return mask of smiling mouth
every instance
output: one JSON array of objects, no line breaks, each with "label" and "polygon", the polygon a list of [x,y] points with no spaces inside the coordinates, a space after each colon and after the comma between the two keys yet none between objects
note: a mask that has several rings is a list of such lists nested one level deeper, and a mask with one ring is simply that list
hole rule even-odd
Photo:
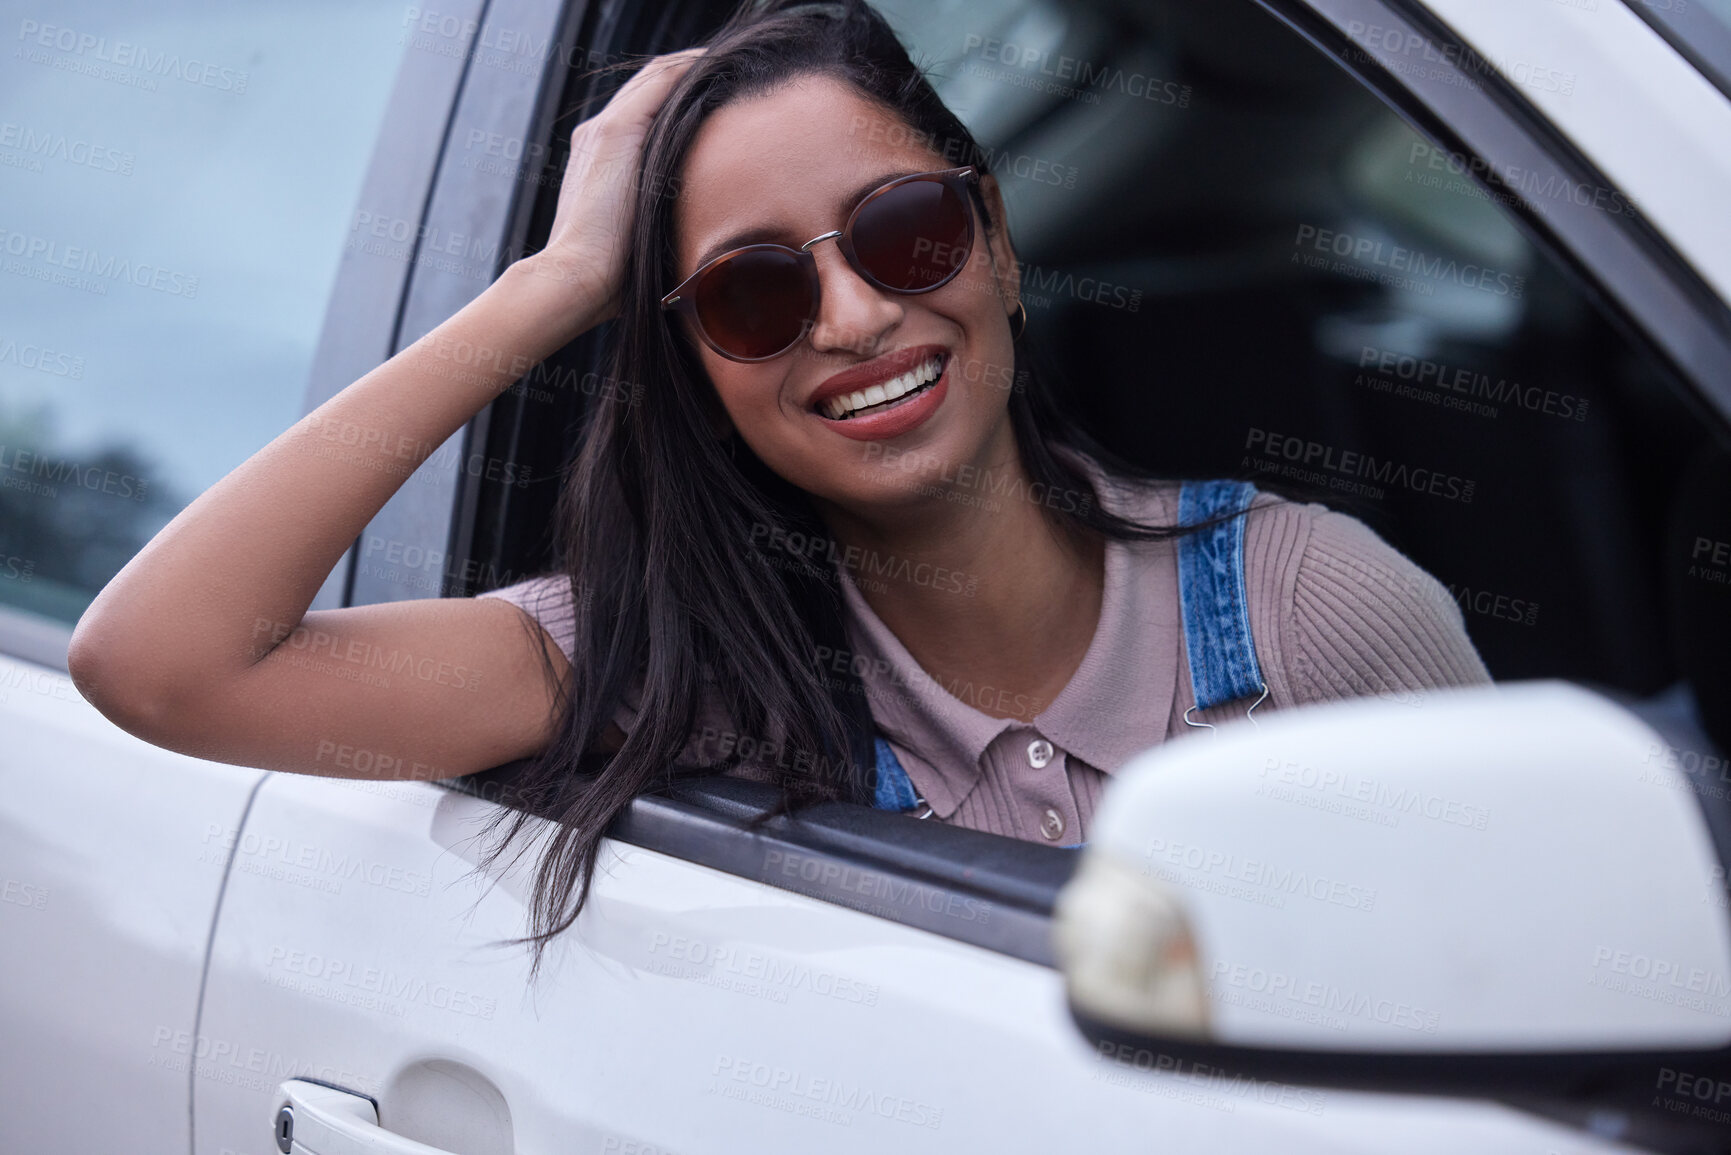
[{"label": "smiling mouth", "polygon": [[822,415],[832,420],[847,420],[884,411],[906,402],[930,389],[941,375],[946,359],[946,355],[935,355],[914,368],[888,381],[861,390],[827,399],[817,406]]}]

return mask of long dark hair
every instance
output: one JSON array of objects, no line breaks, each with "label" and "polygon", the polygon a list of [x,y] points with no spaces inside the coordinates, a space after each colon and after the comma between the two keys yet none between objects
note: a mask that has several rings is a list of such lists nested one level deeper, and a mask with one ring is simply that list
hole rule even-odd
[{"label": "long dark hair", "polygon": [[[718,31],[669,96],[644,141],[634,229],[608,373],[622,387],[605,391],[587,416],[556,515],[555,540],[574,588],[575,638],[569,684],[561,687],[562,717],[555,740],[516,776],[492,862],[536,814],[559,826],[543,849],[528,914],[537,967],[545,944],[572,923],[587,896],[600,840],[613,818],[639,794],[665,787],[682,775],[720,773],[740,764],[738,751],[700,765],[680,764],[706,692],[723,708],[735,733],[803,753],[781,777],[784,810],[822,799],[869,803],[873,789],[873,722],[858,678],[817,657],[846,651],[838,577],[829,564],[791,565],[756,546],[765,539],[823,542],[827,533],[806,495],[771,472],[740,439],[714,433],[720,402],[693,349],[658,306],[663,287],[676,283],[672,200],[685,157],[705,117],[729,101],[770,90],[796,75],[820,74],[844,80],[943,152],[945,167],[970,164],[986,174],[989,156],[936,94],[883,19],[862,0],[823,3],[748,0]],[[1115,475],[1149,476],[1106,452],[1063,408],[1048,368],[1019,339],[1008,411],[1031,491],[1087,496],[1041,506],[1065,533],[1145,540],[1173,537],[1183,529],[1133,523],[1102,507],[1088,476],[1067,450],[1086,454]],[[607,741],[615,711],[633,685],[642,687],[636,719],[621,743]],[[976,205],[986,232],[1006,227],[976,192]]]}]

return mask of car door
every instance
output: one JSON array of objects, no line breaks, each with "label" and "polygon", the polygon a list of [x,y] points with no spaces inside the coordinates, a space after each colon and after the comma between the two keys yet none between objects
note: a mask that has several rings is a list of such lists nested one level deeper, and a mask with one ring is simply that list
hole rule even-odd
[{"label": "car door", "polygon": [[[409,24],[396,4],[328,3],[277,8],[91,2],[9,10],[7,66],[0,78],[0,205],[0,704],[0,1151],[188,1151],[193,1073],[211,1069],[196,1024],[205,955],[228,860],[261,772],[174,755],[123,734],[81,699],[66,672],[71,625],[106,581],[183,506],[320,400],[320,374],[377,358],[387,345],[402,262],[369,258],[371,228],[351,216],[360,190],[416,220],[458,69],[452,62],[403,52]],[[382,125],[392,149],[374,158]]]},{"label": "car door", "polygon": [[[1607,1150],[1612,1142],[1501,1104],[1317,1091],[1169,1061],[1091,1051],[1070,1026],[1046,937],[1052,896],[1070,868],[1062,851],[845,808],[746,831],[763,799],[739,782],[639,802],[615,830],[584,915],[555,945],[538,977],[508,940],[523,929],[526,870],[476,871],[489,817],[510,800],[508,771],[463,786],[269,776],[236,836],[195,1044],[215,1059],[193,1095],[196,1151],[260,1152],[273,1140],[284,1079],[310,1079],[369,1102],[380,1129],[355,1131],[383,1151],[408,1140],[451,1151],[1036,1150],[1080,1140],[1103,1149],[1319,1150]],[[992,148],[1027,248],[1031,323],[1065,333],[1078,364],[1105,368],[1158,340],[1174,375],[1214,386],[1213,409],[1161,439],[1131,389],[1091,396],[1095,420],[1183,471],[1278,473],[1287,438],[1400,451],[1403,481],[1366,496],[1374,523],[1439,571],[1496,673],[1601,677],[1648,694],[1678,680],[1651,574],[1603,560],[1655,533],[1618,429],[1631,411],[1702,446],[1708,427],[1667,390],[1721,353],[1671,338],[1700,316],[1653,317],[1641,287],[1668,283],[1669,267],[1596,265],[1578,246],[1595,216],[1534,231],[1525,200],[1478,184],[1480,149],[1515,149],[1544,180],[1576,161],[1489,95],[1451,107],[1435,96],[1468,91],[1441,43],[1433,76],[1401,70],[1349,36],[1352,16],[1322,6],[1238,4],[1211,21],[1182,6],[1152,5],[1128,27],[1090,7],[1011,3],[979,9],[885,5],[915,50],[943,64],[944,93]],[[477,292],[481,279],[418,255],[462,235],[487,260],[546,226],[561,94],[568,70],[687,42],[714,13],[672,5],[565,13],[491,6],[477,29],[453,22],[425,47],[470,61],[409,285],[401,346]],[[395,499],[361,541],[354,601],[470,592],[535,570],[553,487],[498,480],[554,475],[567,422],[597,388],[593,342],[580,342],[511,391]],[[1244,223],[1219,250],[1193,245],[1137,267],[1088,228],[1139,201],[1166,212],[1229,202]],[[1530,284],[1570,326],[1633,328],[1597,354],[1628,372],[1569,391],[1547,377],[1522,328]],[[1436,350],[1468,354],[1502,392],[1443,413],[1444,392],[1396,390]],[[1523,550],[1458,548],[1486,506],[1448,478],[1495,499],[1511,522],[1549,515],[1562,526]],[[1612,463],[1588,479],[1610,501],[1600,522],[1583,526],[1547,469],[1573,478],[1600,452]],[[1429,230],[1427,262],[1396,280],[1357,241],[1394,245],[1413,227]],[[330,757],[363,772],[394,757],[328,738]],[[1154,163],[1173,140],[1207,173],[1193,182]],[[1323,230],[1360,260],[1307,262]],[[1259,351],[1300,352],[1274,390]],[[1354,234],[1331,216],[1348,193],[1365,220]],[[1272,245],[1275,266],[1309,273],[1259,283]],[[1247,317],[1261,323],[1262,342],[1230,339]],[[1427,190],[1416,207],[1389,187]]]}]

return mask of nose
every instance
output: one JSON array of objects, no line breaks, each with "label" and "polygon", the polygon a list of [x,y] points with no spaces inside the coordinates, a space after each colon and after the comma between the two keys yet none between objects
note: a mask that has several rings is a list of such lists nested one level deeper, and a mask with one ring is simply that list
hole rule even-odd
[{"label": "nose", "polygon": [[820,283],[819,311],[809,336],[811,347],[818,352],[849,352],[874,356],[883,346],[886,334],[902,321],[905,312],[899,301],[869,284],[852,267],[837,247],[826,238],[808,249],[816,260]]}]

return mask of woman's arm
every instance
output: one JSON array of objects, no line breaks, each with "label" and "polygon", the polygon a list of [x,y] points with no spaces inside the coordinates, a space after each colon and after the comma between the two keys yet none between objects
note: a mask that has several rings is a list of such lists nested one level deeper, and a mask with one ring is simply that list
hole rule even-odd
[{"label": "woman's arm", "polygon": [[72,638],[68,665],[81,693],[116,724],[153,743],[198,756],[274,769],[346,776],[435,778],[464,774],[532,753],[550,737],[555,701],[541,653],[561,678],[568,667],[557,649],[526,629],[520,614],[490,600],[434,599],[307,613],[311,600],[341,556],[416,466],[529,368],[617,310],[616,294],[632,212],[632,180],[643,133],[692,53],[654,61],[624,86],[602,113],[578,126],[549,244],[542,252],[519,261],[457,314],[319,407],[193,501],[109,582],[82,617]]},{"label": "woman's arm", "polygon": [[1357,519],[1319,506],[1286,504],[1256,511],[1247,527],[1247,553],[1257,541],[1260,577],[1247,565],[1246,579],[1267,584],[1267,613],[1278,613],[1280,675],[1292,704],[1374,695],[1409,703],[1421,700],[1423,691],[1489,682],[1490,678],[1465,629],[1460,609],[1444,586]]}]

